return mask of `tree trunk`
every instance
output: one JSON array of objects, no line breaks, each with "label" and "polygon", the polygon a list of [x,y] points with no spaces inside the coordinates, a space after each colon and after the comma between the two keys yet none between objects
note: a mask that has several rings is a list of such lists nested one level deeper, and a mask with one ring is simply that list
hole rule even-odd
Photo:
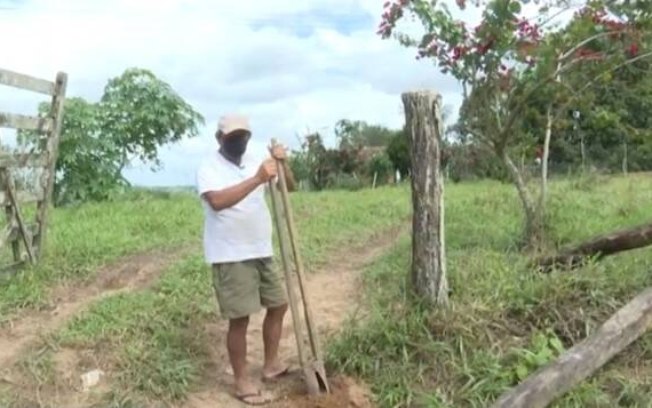
[{"label": "tree trunk", "polygon": [[545,214],[545,208],[547,196],[548,165],[550,144],[553,120],[552,109],[551,105],[548,105],[547,110],[547,121],[544,142],[541,173],[541,187],[539,203],[539,210],[541,215]]},{"label": "tree trunk", "polygon": [[491,408],[542,408],[547,406],[580,382],[588,377],[605,364],[614,356],[640,337],[652,326],[652,288],[648,288],[619,310],[592,335],[580,343],[563,353],[556,361],[537,371],[516,387],[506,393],[493,404]]},{"label": "tree trunk", "polygon": [[623,154],[622,169],[624,175],[628,175],[628,147],[627,142],[628,141],[624,140],[623,145],[623,150],[624,150]]},{"label": "tree trunk", "polygon": [[581,159],[581,173],[585,175],[586,167],[586,156],[584,138],[583,132],[580,129],[580,139]]},{"label": "tree trunk", "polygon": [[621,230],[597,237],[571,248],[565,249],[558,254],[553,256],[539,258],[534,261],[534,265],[540,267],[543,272],[549,272],[556,266],[566,266],[572,268],[580,266],[590,257],[595,257],[600,258],[620,252],[652,245],[652,223],[625,230]]},{"label": "tree trunk", "polygon": [[402,100],[405,110],[406,124],[410,153],[413,214],[413,226],[411,283],[416,293],[428,303],[443,305],[448,304],[448,287],[446,273],[444,234],[444,207],[443,203],[444,187],[440,163],[441,159],[441,150],[440,145],[443,132],[443,123],[441,119],[441,97],[435,92],[423,91],[402,94]]},{"label": "tree trunk", "polygon": [[523,207],[525,219],[524,237],[528,247],[537,248],[540,242],[541,221],[536,207],[522,175],[518,168],[511,159],[506,151],[502,150],[499,154],[511,175]]}]

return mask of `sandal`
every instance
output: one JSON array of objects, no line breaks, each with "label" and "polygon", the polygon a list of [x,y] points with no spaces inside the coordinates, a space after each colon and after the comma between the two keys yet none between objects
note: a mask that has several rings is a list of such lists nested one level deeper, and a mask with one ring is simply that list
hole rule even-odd
[{"label": "sandal", "polygon": [[246,404],[256,406],[260,406],[265,405],[270,403],[274,400],[270,394],[268,393],[263,394],[263,390],[258,390],[257,392],[237,395],[237,393],[235,396],[237,399]]}]

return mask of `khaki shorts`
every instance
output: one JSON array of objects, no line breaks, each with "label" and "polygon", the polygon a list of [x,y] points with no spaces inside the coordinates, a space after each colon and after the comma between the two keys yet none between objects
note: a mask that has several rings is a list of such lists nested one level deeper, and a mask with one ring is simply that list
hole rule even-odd
[{"label": "khaki shorts", "polygon": [[263,307],[269,308],[284,305],[287,301],[285,286],[280,274],[274,268],[272,258],[264,258],[232,263],[212,264],[213,284],[221,315],[225,319],[233,319],[248,316],[259,311]]}]

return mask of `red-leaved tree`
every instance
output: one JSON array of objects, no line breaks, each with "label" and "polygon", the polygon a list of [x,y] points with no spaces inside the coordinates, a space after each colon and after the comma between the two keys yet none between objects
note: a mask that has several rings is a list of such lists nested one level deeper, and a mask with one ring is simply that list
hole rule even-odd
[{"label": "red-leaved tree", "polygon": [[[522,0],[454,1],[460,9],[470,6],[480,8],[482,17],[480,23],[473,26],[454,18],[445,2],[422,0],[393,0],[385,3],[378,34],[384,38],[395,37],[402,45],[417,48],[416,58],[433,60],[442,73],[451,75],[461,83],[464,99],[460,111],[458,130],[486,145],[507,168],[518,191],[525,217],[524,236],[529,247],[538,247],[543,238],[547,180],[547,164],[549,145],[556,117],[581,98],[583,91],[601,81],[608,81],[612,72],[651,56],[652,1],[538,1],[538,15],[527,19],[523,10],[531,2]],[[522,119],[523,111],[534,102],[545,101],[545,142],[543,147],[542,178],[538,194],[530,190],[522,172],[512,159],[512,148],[525,140]],[[405,16],[416,17],[423,31],[415,37],[400,30],[400,25],[409,23]],[[569,78],[586,77],[581,89],[571,88]]]}]

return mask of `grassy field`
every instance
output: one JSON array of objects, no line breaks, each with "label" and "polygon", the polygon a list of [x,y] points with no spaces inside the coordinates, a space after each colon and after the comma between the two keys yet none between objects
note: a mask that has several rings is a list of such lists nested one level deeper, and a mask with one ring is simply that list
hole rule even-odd
[{"label": "grassy field", "polygon": [[[119,201],[85,205],[74,208],[57,209],[53,212],[51,225],[48,234],[48,253],[46,259],[32,270],[27,271],[0,285],[0,322],[10,317],[20,308],[38,308],[48,302],[47,291],[52,284],[65,280],[78,281],[91,278],[98,267],[120,257],[152,249],[172,249],[184,245],[200,245],[202,221],[201,209],[195,196],[189,193],[152,193],[136,192]],[[327,240],[335,236],[342,241],[353,239],[359,234],[359,228],[372,230],[391,226],[398,217],[404,217],[409,214],[408,199],[403,192],[391,190],[389,195],[383,196],[379,193],[364,192],[354,196],[345,192],[333,192],[322,194],[301,194],[293,195],[294,210],[297,218],[305,223],[301,231],[301,243],[314,265],[325,260],[328,252]]]},{"label": "grassy field", "polygon": [[[395,249],[365,272],[371,316],[366,322],[350,322],[341,338],[329,347],[329,362],[334,369],[362,377],[371,384],[381,407],[484,407],[523,378],[590,333],[618,308],[652,283],[652,252],[646,248],[611,257],[575,272],[539,275],[525,267],[526,258],[514,250],[519,230],[517,202],[511,187],[489,182],[452,186],[447,189],[447,237],[449,281],[453,291],[449,311],[423,310],[406,291],[406,273],[409,269],[409,237],[405,237]],[[552,185],[551,212],[552,240],[559,244],[575,242],[597,234],[638,224],[649,219],[652,212],[652,176],[607,179],[558,181]],[[630,347],[595,376],[555,403],[554,407],[652,407],[652,335],[648,335]]]},{"label": "grassy field", "polygon": [[74,208],[56,209],[52,214],[50,227],[48,231],[47,256],[39,265],[0,285],[0,321],[8,318],[21,308],[39,308],[48,302],[47,289],[54,284],[66,280],[80,281],[91,277],[98,267],[119,257],[156,248],[175,247],[197,239],[197,226],[200,219],[196,201],[189,195],[171,195],[167,194],[147,195],[136,193],[120,201],[86,205]]},{"label": "grassy field", "polygon": [[[197,199],[189,194],[164,194],[159,196],[139,195],[128,201],[84,206],[80,208],[56,211],[51,236],[51,249],[46,263],[1,287],[4,313],[16,313],[19,308],[33,309],[48,301],[48,287],[61,280],[80,281],[91,277],[98,265],[124,255],[161,246],[170,248],[191,243],[195,248],[169,266],[152,288],[112,296],[95,303],[47,338],[46,351],[39,346],[22,359],[19,370],[29,383],[38,384],[54,393],[62,384],[54,369],[56,354],[61,348],[88,350],[112,372],[113,390],[106,395],[104,401],[122,407],[129,406],[126,401],[139,401],[143,399],[170,401],[182,398],[200,382],[207,358],[207,345],[221,339],[208,339],[201,328],[205,322],[216,320],[217,311],[208,270],[203,261],[200,243],[202,215]],[[308,271],[318,268],[342,247],[363,243],[374,234],[405,222],[410,213],[409,196],[406,187],[357,192],[298,193],[291,197],[300,235],[300,243]],[[29,405],[35,398],[33,392],[4,388],[5,398],[13,398],[15,406]],[[96,245],[91,244],[90,237],[97,239]]]},{"label": "grassy field", "polygon": [[[606,317],[652,281],[649,272],[652,256],[648,249],[621,254],[569,274],[538,275],[524,267],[527,260],[517,249],[522,215],[512,186],[489,181],[446,186],[446,226],[449,280],[453,291],[450,311],[426,311],[411,298],[405,284],[411,255],[409,236],[404,236],[393,250],[377,261],[364,274],[369,319],[347,323],[341,336],[327,347],[329,370],[359,376],[371,385],[381,407],[483,407],[519,380],[592,331]],[[46,262],[0,285],[0,320],[35,310],[53,301],[49,289],[61,283],[78,284],[93,278],[99,267],[127,255],[155,249],[191,248],[168,266],[151,287],[109,297],[95,303],[49,335],[21,359],[18,368],[21,375],[44,392],[54,392],[62,385],[54,370],[58,352],[68,349],[87,351],[112,370],[110,388],[104,391],[102,406],[123,407],[137,406],[144,400],[169,401],[183,399],[201,383],[207,366],[209,338],[198,327],[215,320],[217,312],[207,269],[202,260],[200,243],[201,211],[196,198],[186,193],[136,193],[121,201],[55,210]],[[341,253],[341,249],[404,222],[410,213],[408,186],[351,192],[300,193],[292,196],[302,247],[308,269],[316,269]],[[550,204],[551,240],[554,246],[570,243],[604,232],[641,223],[652,215],[652,177],[633,176],[624,178],[562,180],[553,182]],[[557,403],[556,407],[643,407],[652,405],[652,369],[648,368],[652,350],[652,337],[645,337],[597,375]],[[0,405],[27,406],[35,399],[33,390],[0,385]]]}]

